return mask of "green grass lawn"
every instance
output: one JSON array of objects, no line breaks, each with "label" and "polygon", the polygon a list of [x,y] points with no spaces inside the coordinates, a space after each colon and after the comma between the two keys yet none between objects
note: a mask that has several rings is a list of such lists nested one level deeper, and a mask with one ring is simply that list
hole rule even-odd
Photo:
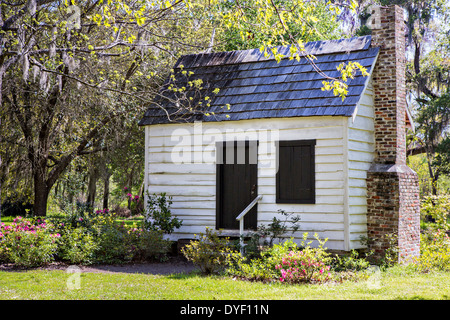
[{"label": "green grass lawn", "polygon": [[388,271],[375,275],[367,281],[355,282],[348,281],[340,284],[304,285],[286,285],[279,283],[268,284],[242,281],[224,277],[204,277],[196,274],[160,276],[141,274],[129,274],[123,273],[117,274],[83,273],[79,274],[79,288],[69,286],[76,283],[76,274],[70,274],[63,271],[49,271],[39,270],[15,272],[0,272],[0,297],[5,300],[20,300],[24,299],[39,300],[79,300],[129,300],[284,300],[314,300],[318,299],[333,300],[374,300],[425,299],[450,299],[450,273],[413,274],[401,268],[393,268]]}]

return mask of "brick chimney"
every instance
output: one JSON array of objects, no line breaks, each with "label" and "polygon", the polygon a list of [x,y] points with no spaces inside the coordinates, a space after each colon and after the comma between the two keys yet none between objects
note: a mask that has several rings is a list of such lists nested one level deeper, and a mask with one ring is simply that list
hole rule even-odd
[{"label": "brick chimney", "polygon": [[406,66],[405,49],[405,26],[403,9],[398,6],[374,7],[371,20],[372,38],[371,46],[380,48],[376,65],[373,72],[375,127],[375,159],[368,173],[367,180],[367,228],[369,244],[369,249],[373,249],[377,257],[382,257],[391,244],[389,239],[393,236],[398,249],[399,262],[404,262],[415,256],[419,256],[420,244],[420,207],[418,181],[417,174],[406,165],[406,91],[405,70]]}]

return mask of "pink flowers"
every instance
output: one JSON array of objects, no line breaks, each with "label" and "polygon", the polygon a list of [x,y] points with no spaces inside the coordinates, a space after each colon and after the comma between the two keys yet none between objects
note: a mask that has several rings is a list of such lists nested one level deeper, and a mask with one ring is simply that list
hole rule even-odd
[{"label": "pink flowers", "polygon": [[0,231],[4,237],[7,234],[14,232],[25,232],[34,233],[39,230],[42,229],[46,229],[47,226],[44,220],[38,219],[34,225],[30,220],[26,220],[21,217],[16,217],[11,225],[5,225],[3,222],[0,226]]},{"label": "pink flowers", "polygon": [[124,192],[126,192],[126,196],[128,197],[130,201],[136,201],[136,202],[140,199],[139,195],[137,195],[133,196],[131,192],[128,192],[129,188],[128,187],[124,187]]},{"label": "pink flowers", "polygon": [[[11,234],[15,234],[20,240],[20,234],[22,233],[31,234],[35,234],[42,231],[42,232],[47,231],[48,226],[44,219],[38,219],[35,221],[27,220],[20,216],[14,219],[12,225],[7,225],[3,222],[0,226],[0,238],[3,238]],[[60,236],[58,233],[58,237]]]},{"label": "pink flowers", "polygon": [[307,282],[321,282],[329,279],[329,274],[324,274],[325,270],[329,270],[331,266],[326,266],[322,260],[314,254],[314,249],[309,248],[302,251],[292,251],[281,259],[281,263],[275,267],[280,273],[280,282],[294,283]]},{"label": "pink flowers", "polygon": [[107,214],[109,213],[109,209],[106,208],[101,210],[99,209],[94,212],[97,214]]},{"label": "pink flowers", "polygon": [[127,193],[126,196],[132,201],[138,201],[140,197],[137,195],[133,196],[131,193]]}]

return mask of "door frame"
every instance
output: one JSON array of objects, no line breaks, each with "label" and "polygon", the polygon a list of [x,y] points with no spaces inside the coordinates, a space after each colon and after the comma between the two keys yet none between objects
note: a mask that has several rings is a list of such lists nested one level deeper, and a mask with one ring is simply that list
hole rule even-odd
[{"label": "door frame", "polygon": [[[223,229],[222,225],[223,225],[222,219],[223,215],[223,204],[224,198],[222,190],[223,190],[224,177],[223,168],[223,155],[224,146],[228,146],[228,144],[233,144],[233,149],[240,145],[252,147],[256,147],[256,162],[254,165],[256,165],[255,197],[258,195],[258,152],[259,140],[233,140],[231,141],[224,141],[216,142],[216,224],[216,230]],[[257,203],[252,209],[248,214],[250,214],[254,211],[257,216]],[[253,229],[255,228],[248,228],[248,223],[247,226],[244,222],[244,229]],[[257,222],[257,217],[256,215],[256,222],[254,227],[256,228]],[[251,152],[249,148],[249,156]],[[232,230],[239,230],[233,228]]]}]

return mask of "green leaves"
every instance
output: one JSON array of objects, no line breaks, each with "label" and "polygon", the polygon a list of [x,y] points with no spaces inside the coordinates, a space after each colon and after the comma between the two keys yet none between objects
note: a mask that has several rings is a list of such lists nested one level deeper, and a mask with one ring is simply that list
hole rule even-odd
[{"label": "green leaves", "polygon": [[[246,0],[237,2],[229,3],[216,2],[221,3],[221,17],[225,30],[223,36],[225,40],[232,39],[226,50],[258,48],[263,52],[265,57],[272,57],[278,62],[286,58],[299,60],[305,56],[312,65],[314,57],[305,52],[304,43],[317,40],[324,40],[342,37],[336,17],[341,13],[342,8],[338,2],[330,1],[321,1],[291,0],[285,1],[263,0]],[[324,76],[323,90],[332,91],[335,96],[340,96],[343,100],[347,94],[347,80],[353,77],[358,69],[364,76],[368,75],[365,69],[357,63],[350,62],[337,68],[341,73],[341,78],[333,78],[328,76],[320,70],[316,70]],[[286,56],[280,53],[276,46],[289,46],[289,54]],[[353,12],[357,5],[357,1],[350,1],[346,4]]]},{"label": "green leaves", "polygon": [[144,229],[155,230],[159,230],[167,234],[172,233],[175,229],[180,228],[182,224],[182,220],[175,217],[172,217],[170,207],[172,203],[172,198],[164,193],[157,195],[156,194],[150,195],[147,191],[147,211],[145,215],[144,222]]},{"label": "green leaves", "polygon": [[241,259],[240,254],[232,248],[229,238],[220,238],[220,231],[218,232],[206,227],[205,233],[201,233],[197,240],[192,241],[181,249],[182,252],[185,257],[199,267],[203,274],[213,274],[221,271],[228,266]]},{"label": "green leaves", "polygon": [[353,79],[356,74],[357,70],[359,70],[363,76],[369,76],[367,69],[357,62],[351,62],[346,63],[341,63],[338,67],[337,65],[337,70],[341,72],[341,79],[334,79],[327,81],[323,81],[323,87],[320,89],[323,91],[333,91],[333,95],[341,97],[343,101],[348,93],[348,86],[345,82],[349,79]]}]

